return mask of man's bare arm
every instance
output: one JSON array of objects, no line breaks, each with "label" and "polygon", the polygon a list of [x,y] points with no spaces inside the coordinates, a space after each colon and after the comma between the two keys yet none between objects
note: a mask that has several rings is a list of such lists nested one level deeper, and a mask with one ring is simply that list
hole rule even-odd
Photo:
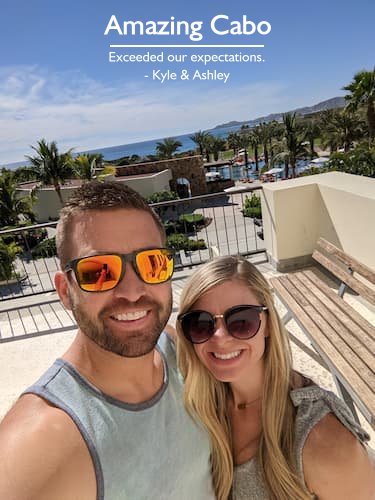
[{"label": "man's bare arm", "polygon": [[68,415],[34,395],[25,395],[20,399],[6,416],[0,425],[0,469],[2,473],[0,477],[0,497],[9,500],[56,500],[71,499],[94,500],[96,496],[96,484],[94,470],[88,450],[77,428]]}]

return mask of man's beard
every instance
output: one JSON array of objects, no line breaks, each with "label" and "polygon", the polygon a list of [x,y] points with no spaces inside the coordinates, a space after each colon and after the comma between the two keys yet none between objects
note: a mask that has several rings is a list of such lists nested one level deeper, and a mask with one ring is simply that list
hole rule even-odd
[{"label": "man's beard", "polygon": [[[110,307],[107,307],[100,311],[96,319],[92,319],[71,293],[72,314],[73,315],[80,329],[83,333],[100,347],[108,351],[124,357],[139,357],[147,354],[152,351],[157,343],[158,339],[169,319],[172,309],[172,293],[164,307],[161,303],[147,299],[142,299],[134,303],[131,303],[123,299],[113,302]],[[129,307],[129,305],[142,309],[150,309],[156,313],[155,324],[148,330],[130,330],[121,338],[118,337],[105,322],[103,318],[108,317],[112,311],[117,311],[121,308]]]}]

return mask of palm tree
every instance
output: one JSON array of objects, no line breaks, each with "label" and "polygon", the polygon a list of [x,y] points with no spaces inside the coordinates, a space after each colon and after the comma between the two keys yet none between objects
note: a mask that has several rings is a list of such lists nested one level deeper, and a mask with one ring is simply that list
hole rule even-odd
[{"label": "palm tree", "polygon": [[248,130],[244,129],[242,129],[239,135],[238,142],[239,147],[243,149],[244,151],[244,158],[245,164],[246,174],[247,176],[248,160],[248,147],[249,147],[251,143],[251,138],[250,140],[251,135]]},{"label": "palm tree", "polygon": [[30,146],[37,153],[36,156],[26,156],[32,165],[32,169],[40,182],[45,185],[53,185],[62,206],[63,205],[63,201],[61,193],[61,184],[71,177],[73,169],[72,166],[73,161],[71,153],[72,149],[60,155],[58,149],[56,142],[47,143],[45,139],[41,139],[37,144],[37,146]]},{"label": "palm tree", "polygon": [[310,148],[310,158],[311,160],[317,156],[317,154],[315,151],[314,147],[315,143],[315,139],[319,137],[321,133],[321,129],[317,120],[313,119],[309,120],[305,126],[305,137],[308,142],[309,142]]},{"label": "palm tree", "polygon": [[271,129],[272,131],[272,124],[270,123],[262,123],[256,127],[260,142],[263,146],[263,152],[265,165],[268,169],[269,163],[269,143],[272,136]]},{"label": "palm tree", "polygon": [[344,148],[344,152],[348,152],[354,141],[360,139],[363,135],[363,128],[364,122],[348,108],[341,111],[336,110],[335,112],[330,114],[330,120],[325,122],[324,133],[324,145],[329,145],[332,151],[342,147]]},{"label": "palm tree", "polygon": [[228,148],[233,150],[233,154],[235,157],[237,153],[239,148],[239,134],[235,132],[230,132],[227,137],[226,141],[227,141]]},{"label": "palm tree", "polygon": [[214,157],[214,161],[218,161],[219,155],[220,152],[225,148],[226,142],[223,138],[215,136],[213,136],[210,143],[211,153],[213,153]]},{"label": "palm tree", "polygon": [[[79,178],[86,180],[92,180],[95,176],[95,172],[98,167],[98,156],[100,156],[96,154],[84,153],[86,154],[81,154],[74,158],[74,162],[73,167],[74,171]],[[102,158],[99,159],[101,164]]]},{"label": "palm tree", "polygon": [[203,156],[204,152],[205,141],[206,137],[207,139],[208,133],[200,130],[197,132],[193,134],[195,135],[190,136],[190,139],[199,147],[200,155]]},{"label": "palm tree", "polygon": [[351,93],[345,96],[345,98],[348,102],[348,108],[353,111],[358,109],[361,105],[366,107],[366,116],[369,134],[369,144],[371,144],[375,137],[375,68],[371,71],[361,71],[355,74],[351,83],[343,88]]},{"label": "palm tree", "polygon": [[333,136],[327,133],[330,129],[335,119],[336,114],[338,113],[338,109],[329,109],[323,110],[320,114],[320,120],[321,128],[323,139],[323,148],[329,147],[331,153],[337,150],[339,146],[337,145],[336,140]]},{"label": "palm tree", "polygon": [[305,137],[301,134],[301,130],[296,117],[296,113],[287,113],[283,115],[284,132],[285,150],[274,156],[276,161],[283,161],[285,164],[285,177],[288,178],[289,174],[289,165],[291,166],[293,178],[295,177],[297,160],[306,156],[307,152],[306,148],[303,143]]},{"label": "palm tree", "polygon": [[19,197],[17,193],[17,187],[14,175],[10,171],[3,170],[0,176],[0,226],[10,226],[17,225],[19,221],[19,216],[22,215],[33,221],[34,219],[34,215],[32,209],[32,205],[35,200],[33,195],[29,196]]},{"label": "palm tree", "polygon": [[161,142],[157,142],[156,145],[156,150],[159,157],[165,159],[170,159],[177,150],[179,148],[183,145],[182,144],[181,142],[173,138],[169,137],[170,138],[166,138]]},{"label": "palm tree", "polygon": [[255,171],[259,173],[259,151],[258,149],[261,142],[261,138],[259,132],[255,127],[251,132],[249,136],[250,142],[251,147],[252,147],[254,152],[255,166]]},{"label": "palm tree", "polygon": [[14,267],[14,262],[18,254],[22,253],[22,247],[18,246],[16,242],[5,243],[1,237],[0,239],[0,281],[7,281],[13,278],[15,270]]}]

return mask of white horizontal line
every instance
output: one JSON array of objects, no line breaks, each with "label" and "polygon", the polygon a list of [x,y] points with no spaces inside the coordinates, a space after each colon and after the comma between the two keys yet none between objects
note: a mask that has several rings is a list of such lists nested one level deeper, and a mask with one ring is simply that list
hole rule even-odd
[{"label": "white horizontal line", "polygon": [[264,48],[264,45],[110,45],[110,48]]}]

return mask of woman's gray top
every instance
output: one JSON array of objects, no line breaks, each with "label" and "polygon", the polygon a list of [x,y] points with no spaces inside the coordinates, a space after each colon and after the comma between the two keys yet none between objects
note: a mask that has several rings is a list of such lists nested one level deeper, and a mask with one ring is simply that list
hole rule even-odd
[{"label": "woman's gray top", "polygon": [[[351,413],[342,400],[337,397],[334,393],[325,390],[315,385],[312,385],[291,391],[290,396],[294,405],[297,409],[297,413],[295,423],[295,453],[298,472],[304,482],[304,478],[302,456],[303,447],[309,434],[312,429],[323,417],[329,413],[333,413],[343,425],[355,435],[360,442],[364,443],[370,439],[369,435],[355,422]],[[251,499],[264,500],[270,499],[267,493],[267,488],[264,482],[256,457],[247,462],[235,467],[232,497],[235,500],[247,500]],[[368,449],[369,455],[372,460],[375,458],[372,450]]]}]

